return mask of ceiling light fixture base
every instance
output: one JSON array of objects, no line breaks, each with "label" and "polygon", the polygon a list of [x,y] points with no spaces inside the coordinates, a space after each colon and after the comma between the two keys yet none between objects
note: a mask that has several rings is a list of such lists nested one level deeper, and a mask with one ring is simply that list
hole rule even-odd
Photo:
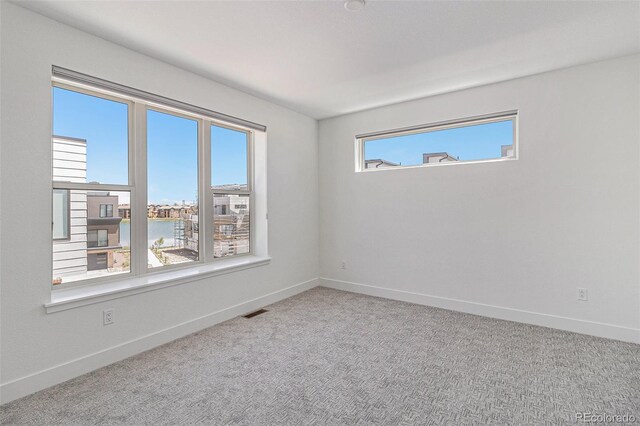
[{"label": "ceiling light fixture base", "polygon": [[365,6],[365,0],[345,0],[344,5],[345,9],[351,11],[357,11],[362,10]]}]

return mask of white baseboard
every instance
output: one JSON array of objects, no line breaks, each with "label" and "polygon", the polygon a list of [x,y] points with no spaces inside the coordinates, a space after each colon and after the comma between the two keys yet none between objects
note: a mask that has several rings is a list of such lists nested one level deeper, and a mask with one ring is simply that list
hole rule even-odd
[{"label": "white baseboard", "polygon": [[319,284],[316,278],[221,310],[124,343],[32,374],[0,385],[0,405],[73,378],[177,339],[279,301],[315,287]]},{"label": "white baseboard", "polygon": [[612,324],[602,323],[528,311],[449,298],[410,292],[344,281],[327,278],[320,278],[320,285],[329,288],[396,300],[451,310],[500,319],[552,328],[640,344],[640,329],[625,327]]}]

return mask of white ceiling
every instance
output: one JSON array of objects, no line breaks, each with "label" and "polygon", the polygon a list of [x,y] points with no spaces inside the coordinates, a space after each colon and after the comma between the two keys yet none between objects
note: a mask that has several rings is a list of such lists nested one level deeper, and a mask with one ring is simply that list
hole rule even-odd
[{"label": "white ceiling", "polygon": [[365,10],[354,12],[344,10],[342,1],[101,1],[16,1],[22,6],[103,38],[317,118],[323,118],[397,102],[523,76],[554,69],[640,51],[640,2],[585,2],[581,1],[515,2],[488,2],[368,1]]}]

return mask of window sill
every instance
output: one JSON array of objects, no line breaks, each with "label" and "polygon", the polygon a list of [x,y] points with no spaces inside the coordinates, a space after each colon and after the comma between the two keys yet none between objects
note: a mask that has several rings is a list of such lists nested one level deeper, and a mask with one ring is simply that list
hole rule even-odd
[{"label": "window sill", "polygon": [[44,305],[47,314],[137,294],[224,274],[269,264],[270,257],[242,256],[235,259],[226,259],[203,265],[140,277],[106,283],[63,289],[53,289],[51,296],[51,302]]}]

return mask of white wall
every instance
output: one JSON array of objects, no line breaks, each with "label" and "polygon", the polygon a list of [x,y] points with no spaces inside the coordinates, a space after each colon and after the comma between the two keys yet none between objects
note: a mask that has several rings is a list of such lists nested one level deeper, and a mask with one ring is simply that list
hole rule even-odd
[{"label": "white wall", "polygon": [[[315,284],[318,273],[318,190],[317,161],[317,122],[305,116],[245,94],[58,23],[9,3],[1,2],[2,73],[1,78],[1,127],[2,155],[0,167],[1,205],[11,207],[2,211],[1,326],[0,378],[3,402],[107,363],[235,314],[254,305],[286,296]],[[268,126],[269,253],[273,260],[270,265],[46,315],[42,304],[49,302],[51,285],[51,219],[49,215],[51,194],[51,69],[53,64],[260,123]],[[115,308],[116,323],[107,327],[102,326],[102,309]],[[291,208],[292,196],[297,199],[295,208]],[[216,55],[214,45],[207,54]],[[301,283],[307,283],[293,289],[283,290]],[[247,66],[261,66],[248,61]]]},{"label": "white wall", "polygon": [[[321,276],[324,285],[459,310],[640,342],[639,226],[640,56],[635,55],[361,112],[321,121],[319,126],[320,178]],[[520,112],[520,160],[514,161],[354,173],[354,138],[356,134],[514,109]],[[577,302],[577,287],[588,288],[589,302]],[[339,268],[343,260],[348,268]]]},{"label": "white wall", "polygon": [[[3,207],[0,279],[0,378],[2,403],[239,313],[241,309],[281,298],[316,284],[318,274],[329,286],[640,342],[639,231],[640,56],[635,56],[568,69],[325,120],[318,127],[315,120],[216,83],[55,22],[11,4],[0,2],[1,75],[0,168],[0,203]],[[51,120],[50,75],[53,64],[268,125],[269,252],[273,259],[270,265],[46,315],[42,305],[49,300],[51,247],[49,210],[51,170]],[[354,173],[354,136],[358,133],[509,110],[520,109],[520,161]],[[116,324],[102,327],[102,309],[115,308]],[[588,287],[590,301],[576,302],[576,287]]]}]

